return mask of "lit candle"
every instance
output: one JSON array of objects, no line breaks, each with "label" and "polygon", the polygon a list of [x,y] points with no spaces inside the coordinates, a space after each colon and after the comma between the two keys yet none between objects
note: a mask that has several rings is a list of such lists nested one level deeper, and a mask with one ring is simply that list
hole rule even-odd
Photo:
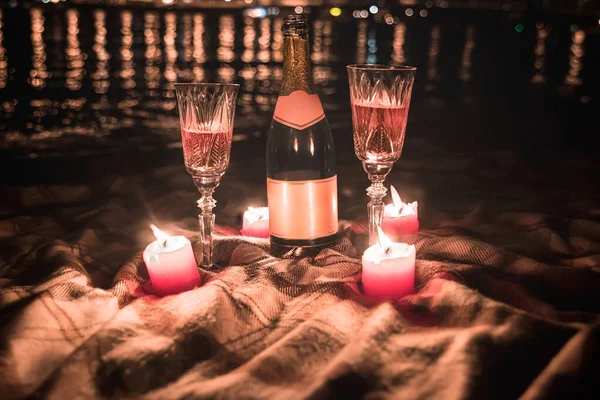
[{"label": "lit candle", "polygon": [[177,293],[191,289],[197,286],[200,282],[200,277],[193,251],[190,241],[185,236],[170,236],[153,225],[151,227],[157,240],[149,244],[143,253],[143,258],[147,268],[152,284],[154,291],[163,296]]},{"label": "lit candle", "polygon": [[416,201],[411,203],[403,203],[399,195],[394,186],[390,186],[393,204],[389,204],[385,206],[381,227],[384,233],[388,235],[393,239],[397,239],[400,235],[413,234],[417,232],[419,227],[418,214],[418,204]]},{"label": "lit candle", "polygon": [[250,237],[261,238],[269,238],[270,234],[269,225],[269,211],[268,207],[261,207],[259,208],[249,207],[247,211],[244,213],[243,224],[241,231],[242,235]]},{"label": "lit candle", "polygon": [[405,296],[414,292],[415,260],[416,253],[414,245],[409,245],[405,243],[394,243],[385,235],[380,227],[378,227],[379,237],[379,241],[364,252],[362,259],[362,278],[363,290],[366,295],[377,298],[393,299]]}]

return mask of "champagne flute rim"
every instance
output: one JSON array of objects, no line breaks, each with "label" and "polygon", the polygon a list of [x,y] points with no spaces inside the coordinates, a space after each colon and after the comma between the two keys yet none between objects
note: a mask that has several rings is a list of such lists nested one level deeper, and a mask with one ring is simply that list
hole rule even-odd
[{"label": "champagne flute rim", "polygon": [[398,66],[382,64],[351,64],[347,65],[347,69],[354,70],[362,70],[385,71],[416,71],[417,68],[412,66],[406,65],[398,65]]},{"label": "champagne flute rim", "polygon": [[176,88],[177,87],[192,86],[212,86],[219,87],[217,86],[228,87],[239,87],[240,85],[241,84],[229,83],[175,83]]}]

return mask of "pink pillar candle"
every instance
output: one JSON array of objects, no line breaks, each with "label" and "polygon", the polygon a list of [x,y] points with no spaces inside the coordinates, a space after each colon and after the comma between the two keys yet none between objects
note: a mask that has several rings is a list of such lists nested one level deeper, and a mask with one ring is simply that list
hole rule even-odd
[{"label": "pink pillar candle", "polygon": [[149,244],[143,253],[143,258],[146,265],[153,289],[159,294],[163,296],[177,293],[192,289],[200,283],[200,277],[192,247],[190,241],[183,236],[169,236],[152,225],[152,229],[156,232],[157,240]]},{"label": "pink pillar candle", "polygon": [[416,233],[419,229],[418,212],[418,202],[407,203],[403,203],[395,188],[391,185],[391,192],[393,203],[385,206],[384,210],[384,214],[381,227],[384,233],[389,236],[394,240],[403,235],[412,234]]},{"label": "pink pillar candle", "polygon": [[250,237],[261,238],[270,238],[269,221],[269,211],[268,207],[261,207],[259,208],[249,207],[247,211],[244,213],[243,224],[241,231],[242,235]]},{"label": "pink pillar candle", "polygon": [[409,245],[405,243],[393,243],[385,236],[379,227],[379,242],[368,248],[364,253],[362,259],[362,281],[364,294],[371,297],[382,299],[395,299],[414,293],[415,263],[416,253],[414,245]]}]

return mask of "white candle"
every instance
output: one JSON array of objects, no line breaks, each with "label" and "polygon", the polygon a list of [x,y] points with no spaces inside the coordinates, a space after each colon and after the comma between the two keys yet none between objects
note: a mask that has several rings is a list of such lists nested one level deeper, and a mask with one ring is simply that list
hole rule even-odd
[{"label": "white candle", "polygon": [[160,295],[165,295],[174,294],[194,288],[200,283],[200,277],[190,240],[183,236],[170,236],[159,230],[156,226],[151,225],[157,240],[149,244],[144,251],[143,256],[152,284],[153,289]]},{"label": "white candle", "polygon": [[414,292],[415,261],[416,255],[415,246],[404,243],[394,243],[386,237],[381,228],[378,228],[379,236],[379,242],[368,248],[364,253],[362,259],[362,278],[363,290],[366,295],[373,297],[391,299],[403,297]]},{"label": "white candle", "polygon": [[249,207],[247,211],[244,213],[243,224],[241,231],[242,235],[250,237],[263,238],[269,238],[270,234],[269,225],[269,211],[268,207],[258,207],[260,208]]},{"label": "white candle", "polygon": [[395,239],[402,235],[417,233],[419,227],[418,214],[418,204],[416,201],[408,204],[403,202],[400,197],[394,186],[390,186],[393,204],[387,204],[384,209],[384,214],[381,227],[384,233]]}]

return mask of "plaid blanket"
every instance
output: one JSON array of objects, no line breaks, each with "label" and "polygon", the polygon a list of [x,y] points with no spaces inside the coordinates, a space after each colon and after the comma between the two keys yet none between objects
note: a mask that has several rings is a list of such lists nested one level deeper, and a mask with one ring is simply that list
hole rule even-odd
[{"label": "plaid blanket", "polygon": [[[217,233],[215,243],[216,270],[201,270],[202,287],[164,299],[145,293],[147,275],[140,252],[151,241],[150,222],[173,234],[185,234],[197,245],[194,188],[181,166],[157,169],[147,176],[109,177],[89,183],[0,189],[0,398],[142,398],[153,399],[222,398],[242,399],[349,398],[521,398],[526,399],[580,397],[598,389],[593,371],[598,371],[600,292],[600,208],[590,199],[567,203],[579,216],[568,218],[541,209],[525,212],[475,207],[469,212],[437,209],[433,200],[421,210],[426,230],[404,239],[417,246],[416,293],[396,301],[375,302],[361,295],[359,282],[365,238],[352,223],[343,222],[340,244],[312,259],[288,260],[270,257],[266,240],[237,237],[235,218],[261,188],[228,176],[217,192]],[[364,210],[365,198],[341,181],[340,210]],[[499,202],[510,202],[507,189],[496,183],[505,196]]]}]

